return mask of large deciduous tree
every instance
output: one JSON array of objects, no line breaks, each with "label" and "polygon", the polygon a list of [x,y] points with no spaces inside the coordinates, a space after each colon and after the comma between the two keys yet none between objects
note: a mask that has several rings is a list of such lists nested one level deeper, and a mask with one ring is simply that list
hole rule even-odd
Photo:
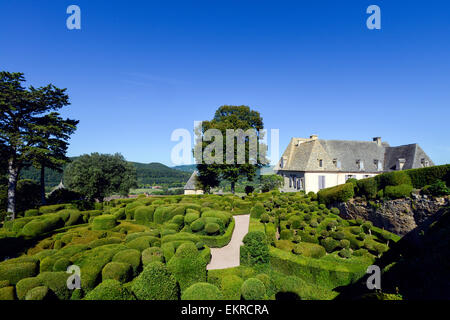
[{"label": "large deciduous tree", "polygon": [[64,172],[64,181],[69,188],[81,194],[91,201],[97,200],[101,202],[107,197],[116,193],[123,195],[128,195],[129,189],[137,186],[136,179],[136,169],[132,164],[126,161],[122,155],[118,154],[111,155],[107,154],[93,153],[89,155],[82,155],[68,165]]},{"label": "large deciduous tree", "polygon": [[[198,180],[205,191],[209,191],[213,187],[217,186],[221,179],[228,180],[231,184],[231,191],[235,194],[235,185],[240,177],[246,177],[249,181],[253,180],[258,168],[262,167],[267,161],[265,154],[260,148],[259,139],[262,139],[263,120],[258,112],[250,109],[248,106],[230,106],[226,105],[220,107],[215,113],[214,118],[210,121],[203,121],[200,130],[203,137],[202,141],[197,143],[197,148],[201,147],[201,153],[194,151],[196,158],[198,174]],[[230,137],[230,131],[237,132],[242,132],[234,137]],[[252,155],[252,146],[254,142],[256,147],[255,154]],[[247,133],[253,133],[256,141],[252,141],[252,137],[248,136]],[[218,143],[215,149],[210,146],[216,142]],[[207,134],[208,130],[213,133],[211,137]],[[243,146],[240,150],[239,144]],[[220,135],[215,135],[214,131]],[[200,154],[202,159],[198,159]],[[216,161],[211,161],[213,157]]]},{"label": "large deciduous tree", "polygon": [[[66,93],[66,89],[60,89],[51,84],[44,87],[36,88],[32,86],[25,88],[23,84],[25,80],[23,73],[0,72],[0,151],[7,161],[8,189],[8,201],[7,210],[11,219],[15,219],[16,207],[16,191],[17,183],[20,171],[23,167],[35,161],[35,155],[43,153],[43,146],[53,144],[48,142],[43,143],[45,137],[40,136],[43,130],[38,130],[42,124],[51,118],[50,113],[63,107],[69,105],[69,98]],[[56,135],[48,134],[48,138],[54,139]],[[58,123],[53,123],[53,125],[58,125]],[[63,141],[65,137],[60,137]],[[69,122],[73,120],[66,119]],[[55,117],[56,113],[52,115]],[[58,130],[52,132],[58,132]]]}]

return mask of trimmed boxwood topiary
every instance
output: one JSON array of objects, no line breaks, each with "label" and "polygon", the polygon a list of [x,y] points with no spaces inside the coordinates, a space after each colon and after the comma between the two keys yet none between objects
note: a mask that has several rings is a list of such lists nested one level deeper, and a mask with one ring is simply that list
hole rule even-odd
[{"label": "trimmed boxwood topiary", "polygon": [[145,266],[150,263],[155,261],[164,262],[164,256],[163,251],[161,248],[157,247],[146,248],[142,253],[142,264]]},{"label": "trimmed boxwood topiary", "polygon": [[296,254],[318,259],[326,255],[326,251],[325,248],[320,245],[311,243],[303,242],[302,242],[295,245],[293,251]]},{"label": "trimmed boxwood topiary", "polygon": [[131,288],[136,297],[140,300],[176,300],[178,297],[178,289],[176,281],[173,275],[169,272],[164,264],[160,262],[152,262],[147,265],[139,276],[133,280]]},{"label": "trimmed boxwood topiary", "polygon": [[327,237],[321,241],[321,244],[325,249],[327,253],[331,253],[332,252],[339,246],[339,242],[336,240],[330,237]]},{"label": "trimmed boxwood topiary", "polygon": [[190,226],[192,231],[194,232],[198,232],[204,229],[205,225],[204,221],[202,219],[198,219],[193,222],[192,222]]},{"label": "trimmed boxwood topiary", "polygon": [[389,199],[396,199],[400,198],[409,197],[411,194],[413,188],[411,185],[405,184],[400,184],[402,185],[394,186],[387,186],[384,190],[384,197],[388,198]]},{"label": "trimmed boxwood topiary", "polygon": [[38,272],[38,267],[36,263],[30,262],[25,262],[21,263],[6,263],[0,264],[0,280],[8,280],[11,285],[16,285],[18,281],[22,279],[36,276]]},{"label": "trimmed boxwood topiary", "polygon": [[256,278],[248,278],[243,284],[241,288],[242,297],[246,300],[262,300],[265,298],[266,290],[264,283],[260,280]]},{"label": "trimmed boxwood topiary", "polygon": [[221,291],[224,297],[224,300],[239,300],[241,297],[241,288],[243,283],[243,279],[236,275],[226,275],[228,276],[224,276],[221,280]]},{"label": "trimmed boxwood topiary", "polygon": [[44,286],[38,286],[33,288],[28,291],[25,297],[25,300],[46,300],[54,297],[54,296],[51,292],[48,287]]},{"label": "trimmed boxwood topiary", "polygon": [[30,210],[26,210],[24,214],[25,217],[31,217],[38,216],[39,214],[39,210],[37,209],[28,209]]},{"label": "trimmed boxwood topiary", "polygon": [[187,209],[186,211],[186,215],[184,216],[184,220],[185,224],[189,225],[200,217],[199,213],[195,210],[191,209]]},{"label": "trimmed boxwood topiary", "polygon": [[112,279],[104,280],[104,281],[86,295],[85,300],[136,300],[132,293],[118,281]]},{"label": "trimmed boxwood topiary", "polygon": [[52,269],[56,272],[59,271],[66,271],[69,266],[72,265],[71,261],[68,259],[64,257],[62,257],[55,261],[55,262]]},{"label": "trimmed boxwood topiary", "polygon": [[181,292],[182,292],[194,283],[206,281],[206,262],[200,255],[194,243],[188,242],[180,245],[177,250],[173,258],[168,262],[167,267],[170,272],[174,275],[180,286]]},{"label": "trimmed boxwood topiary", "polygon": [[283,240],[292,240],[293,236],[293,231],[289,229],[285,229],[281,231],[280,235],[280,239]]},{"label": "trimmed boxwood topiary", "polygon": [[47,286],[60,300],[67,300],[71,297],[71,292],[67,286],[67,281],[69,274],[65,272],[43,272],[38,275],[39,280],[41,281],[43,285]]},{"label": "trimmed boxwood topiary", "polygon": [[192,285],[184,291],[181,297],[181,300],[223,300],[223,295],[219,289],[215,285],[208,283],[204,282],[200,282]]},{"label": "trimmed boxwood topiary", "polygon": [[0,301],[7,300],[15,300],[14,289],[14,287],[13,286],[10,286],[6,287],[0,288]]},{"label": "trimmed boxwood topiary", "polygon": [[252,208],[250,211],[250,216],[253,218],[259,219],[262,214],[266,212],[265,211],[263,204],[259,202],[257,202]]},{"label": "trimmed boxwood topiary", "polygon": [[29,278],[25,278],[19,281],[16,285],[16,293],[19,300],[24,300],[26,295],[28,291],[34,288],[42,285],[42,283],[39,278],[35,277],[31,277]]},{"label": "trimmed boxwood topiary", "polygon": [[152,246],[160,246],[162,241],[158,238],[151,236],[144,236],[133,240],[127,243],[126,246],[132,249],[136,249],[142,252],[144,250]]},{"label": "trimmed boxwood topiary", "polygon": [[263,213],[260,218],[260,221],[263,223],[268,223],[270,220],[270,218],[268,214],[267,213]]},{"label": "trimmed boxwood topiary", "polygon": [[268,247],[265,233],[260,231],[251,231],[244,237],[243,241],[244,245],[241,246],[240,255],[240,259],[241,263],[248,265],[261,264],[269,262],[269,249]]},{"label": "trimmed boxwood topiary", "polygon": [[92,230],[108,230],[113,228],[117,225],[117,221],[115,216],[113,215],[102,215],[94,218],[92,222]]},{"label": "trimmed boxwood topiary", "polygon": [[141,207],[137,207],[134,211],[134,217],[136,221],[136,222],[144,224],[146,223],[153,222],[153,215],[155,210],[155,206],[139,206]]},{"label": "trimmed boxwood topiary", "polygon": [[212,235],[217,234],[220,229],[219,225],[216,223],[209,223],[205,225],[205,232],[210,235]]},{"label": "trimmed boxwood topiary", "polygon": [[122,283],[128,282],[132,277],[133,274],[133,270],[131,264],[123,262],[111,262],[107,264],[106,264],[102,271],[102,281],[108,280],[111,279],[116,280]]},{"label": "trimmed boxwood topiary", "polygon": [[141,255],[140,251],[133,249],[126,249],[128,250],[123,250],[116,253],[112,259],[113,262],[121,262],[128,263],[132,266],[133,272],[135,276],[138,274],[141,263]]}]

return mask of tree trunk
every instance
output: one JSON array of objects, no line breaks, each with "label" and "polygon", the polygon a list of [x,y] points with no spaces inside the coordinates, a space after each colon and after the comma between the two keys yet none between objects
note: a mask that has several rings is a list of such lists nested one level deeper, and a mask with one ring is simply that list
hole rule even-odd
[{"label": "tree trunk", "polygon": [[8,173],[9,177],[8,184],[8,200],[7,211],[11,220],[15,220],[16,206],[16,190],[18,177],[19,169],[17,166],[14,158],[11,158],[8,162]]},{"label": "tree trunk", "polygon": [[235,194],[235,182],[233,181],[231,181],[231,190],[232,194]]},{"label": "tree trunk", "polygon": [[45,189],[45,168],[44,164],[41,164],[40,177],[41,200],[41,204],[44,205],[46,204]]}]

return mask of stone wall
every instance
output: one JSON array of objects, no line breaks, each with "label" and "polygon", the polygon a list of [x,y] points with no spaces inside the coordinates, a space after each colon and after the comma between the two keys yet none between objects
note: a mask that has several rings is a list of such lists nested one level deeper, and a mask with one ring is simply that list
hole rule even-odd
[{"label": "stone wall", "polygon": [[337,206],[340,210],[340,215],[345,219],[353,219],[360,218],[371,221],[373,225],[378,227],[383,228],[396,234],[402,236],[418,226],[423,225],[428,218],[440,211],[442,207],[449,204],[449,197],[441,198],[432,198],[425,195],[413,194],[411,198],[381,201],[377,200],[371,201],[367,201],[359,199],[353,199],[345,203],[342,203]]}]

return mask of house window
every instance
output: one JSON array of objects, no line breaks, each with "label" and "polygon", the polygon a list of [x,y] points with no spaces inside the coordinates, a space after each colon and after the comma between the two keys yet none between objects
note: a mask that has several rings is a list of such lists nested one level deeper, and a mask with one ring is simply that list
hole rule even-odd
[{"label": "house window", "polygon": [[404,158],[400,158],[397,160],[396,169],[399,170],[403,170],[403,168],[405,164],[406,160]]},{"label": "house window", "polygon": [[281,158],[280,163],[280,168],[283,168],[283,158]]},{"label": "house window", "polygon": [[352,178],[356,179],[356,175],[346,175],[345,177],[345,181],[347,181],[347,180]]},{"label": "house window", "polygon": [[374,160],[374,162],[377,168],[377,171],[383,171],[383,165],[381,160]]},{"label": "house window", "polygon": [[318,176],[319,188],[319,190],[324,189],[326,184],[325,183],[325,176]]},{"label": "house window", "polygon": [[321,159],[319,159],[319,167],[323,167],[323,160]]},{"label": "house window", "polygon": [[429,165],[429,161],[424,158],[422,158],[421,161],[422,167],[428,167]]},{"label": "house window", "polygon": [[369,178],[371,176],[369,175],[364,175],[364,178]]},{"label": "house window", "polygon": [[334,160],[333,158],[333,163],[336,167],[337,169],[341,169],[341,161],[339,161],[339,160],[335,158]]},{"label": "house window", "polygon": [[356,162],[360,171],[364,171],[364,164],[363,160],[357,160]]}]

